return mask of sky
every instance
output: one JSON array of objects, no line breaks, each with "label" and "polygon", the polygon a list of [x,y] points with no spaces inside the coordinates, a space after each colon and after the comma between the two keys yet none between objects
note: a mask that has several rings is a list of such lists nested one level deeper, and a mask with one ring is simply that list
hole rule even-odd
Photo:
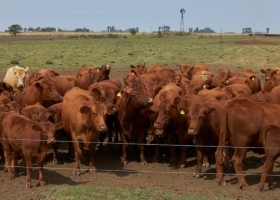
[{"label": "sky", "polygon": [[23,28],[52,27],[70,30],[78,28],[87,28],[94,31],[106,30],[108,26],[113,26],[117,29],[126,29],[136,27],[142,32],[157,31],[159,26],[170,26],[170,31],[180,31],[181,19],[180,9],[185,8],[184,21],[184,29],[188,30],[189,27],[202,29],[208,27],[217,32],[231,32],[240,33],[243,28],[251,27],[253,32],[265,32],[267,27],[270,29],[269,33],[280,33],[279,13],[280,5],[280,0],[137,0],[42,0],[0,0],[0,31],[3,31],[13,24],[19,24]]}]

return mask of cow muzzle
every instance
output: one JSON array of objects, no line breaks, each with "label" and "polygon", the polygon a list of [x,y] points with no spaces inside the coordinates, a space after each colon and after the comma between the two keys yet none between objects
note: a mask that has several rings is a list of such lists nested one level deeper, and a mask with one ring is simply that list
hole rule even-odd
[{"label": "cow muzzle", "polygon": [[62,101],[63,97],[60,95],[54,98],[56,99],[53,99],[57,102],[58,102]]},{"label": "cow muzzle", "polygon": [[23,82],[22,84],[21,82],[19,85],[18,83],[18,88],[23,88],[24,86]]},{"label": "cow muzzle", "polygon": [[52,144],[56,142],[57,141],[53,138],[49,138],[47,141],[48,144]]},{"label": "cow muzzle", "polygon": [[155,131],[155,135],[160,136],[164,135],[163,134],[164,129],[156,129]]},{"label": "cow muzzle", "polygon": [[102,125],[99,127],[99,131],[102,132],[107,132],[108,130],[107,126],[106,125]]},{"label": "cow muzzle", "polygon": [[196,135],[197,134],[197,130],[194,128],[189,128],[188,130],[188,134],[192,135]]}]

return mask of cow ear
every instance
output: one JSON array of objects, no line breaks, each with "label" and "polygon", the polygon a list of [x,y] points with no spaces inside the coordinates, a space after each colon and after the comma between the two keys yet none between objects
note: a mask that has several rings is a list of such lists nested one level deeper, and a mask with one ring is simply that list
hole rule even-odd
[{"label": "cow ear", "polygon": [[60,123],[56,123],[55,126],[55,130],[58,130],[63,128],[64,126],[64,122],[58,122]]},{"label": "cow ear", "polygon": [[176,105],[178,105],[179,104],[181,99],[180,98],[179,96],[175,97],[173,104],[174,103]]},{"label": "cow ear", "polygon": [[216,108],[210,107],[205,110],[205,114],[208,115],[212,113],[214,111],[216,111]]},{"label": "cow ear", "polygon": [[40,127],[36,125],[32,125],[32,129],[35,131],[42,131],[41,127]]},{"label": "cow ear", "polygon": [[125,93],[130,94],[133,90],[133,88],[129,87],[128,87],[124,89]]},{"label": "cow ear", "polygon": [[26,65],[25,72],[28,72],[29,71],[29,67],[27,66]]},{"label": "cow ear", "polygon": [[265,70],[264,69],[260,69],[260,72],[264,74],[265,74]]},{"label": "cow ear", "polygon": [[189,69],[192,70],[194,69],[194,66],[193,66]]},{"label": "cow ear", "polygon": [[162,93],[161,95],[160,93],[159,100],[162,101],[163,101],[165,97],[164,93]]},{"label": "cow ear", "polygon": [[137,75],[136,71],[135,70],[131,70],[131,75]]},{"label": "cow ear", "polygon": [[9,112],[10,111],[10,107],[6,104],[4,104],[4,108],[6,112]]},{"label": "cow ear", "polygon": [[35,83],[36,88],[39,90],[43,90],[43,88],[40,83]]},{"label": "cow ear", "polygon": [[114,104],[113,104],[107,107],[107,113],[108,115],[112,115],[116,113],[118,110],[118,106],[117,106]]},{"label": "cow ear", "polygon": [[85,114],[91,113],[90,112],[91,110],[92,109],[87,106],[82,106],[80,109],[80,113]]},{"label": "cow ear", "polygon": [[136,67],[134,65],[130,65],[130,68],[133,69]]},{"label": "cow ear", "polygon": [[180,108],[177,108],[178,113],[182,115],[188,115],[189,110],[187,108],[183,107],[178,107]]},{"label": "cow ear", "polygon": [[257,76],[253,75],[248,78],[252,81],[256,79],[256,77]]},{"label": "cow ear", "polygon": [[92,95],[96,101],[99,101],[100,99],[100,95],[101,97],[100,92],[97,88],[93,88],[91,92],[92,92]]},{"label": "cow ear", "polygon": [[143,67],[145,67],[145,61],[143,64]]}]

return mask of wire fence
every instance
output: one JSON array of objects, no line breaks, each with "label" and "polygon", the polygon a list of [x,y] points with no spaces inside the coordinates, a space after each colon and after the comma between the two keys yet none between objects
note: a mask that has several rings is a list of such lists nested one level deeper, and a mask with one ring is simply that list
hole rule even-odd
[{"label": "wire fence", "polygon": [[[178,147],[183,147],[181,146],[188,147],[210,148],[224,147],[222,148],[233,148],[262,149],[267,149],[280,150],[280,148],[272,147],[247,147],[229,146],[225,146],[211,145],[213,146],[205,145],[194,145],[196,144],[191,145],[171,144],[165,144],[143,143],[135,143],[107,142],[89,142],[92,144],[96,144],[119,145],[134,145],[153,146],[157,146]],[[155,174],[153,173],[162,174],[183,174],[194,175],[194,172],[182,171],[164,171],[144,170],[140,170],[118,169],[97,169],[94,171],[98,172],[121,173],[150,173]],[[244,175],[247,176],[259,176],[263,175],[259,172],[253,173],[247,173],[245,172],[244,174],[228,173],[223,173],[223,175],[230,176]],[[54,167],[44,166],[43,169],[54,170],[52,171],[59,170],[73,170],[73,167]],[[16,139],[0,138],[0,142],[2,140],[32,141],[39,142],[46,141],[48,140],[43,140],[21,139]],[[74,143],[72,142],[84,143],[81,141],[55,140],[57,141],[55,142],[62,143]],[[206,175],[211,175],[215,176],[219,174],[217,173],[205,172],[202,172],[197,174]],[[18,165],[16,166],[12,166],[10,167],[22,168],[27,169],[28,167],[22,165]],[[280,174],[268,174],[268,176],[276,177],[280,177]],[[29,168],[35,169],[39,169],[39,167],[35,165]],[[79,170],[83,171],[87,171],[90,169],[88,168],[82,168]],[[5,167],[4,165],[0,165],[0,167]],[[279,165],[280,163],[276,161]]]},{"label": "wire fence", "polygon": [[[94,142],[90,141],[92,142],[88,142],[88,144],[94,144],[113,145],[133,145],[152,146],[158,146],[177,147],[186,147],[205,148],[215,148],[219,147],[224,148],[230,148],[234,149],[236,148],[245,149],[243,148],[250,149],[267,149],[280,150],[280,144],[279,147],[268,147],[260,146],[256,147],[248,146],[250,147],[238,146],[231,146],[211,145],[206,145],[186,144],[175,144],[157,143],[159,144],[153,143],[142,143],[130,142],[126,143],[118,142],[99,142],[101,141]],[[14,141],[12,140],[19,141],[33,141],[40,142],[45,141],[43,142],[48,142],[48,140],[40,140],[26,139],[4,138],[0,138],[0,141],[5,140]],[[84,142],[80,140],[76,141],[71,140],[55,140],[56,143],[78,143],[83,144]]]}]

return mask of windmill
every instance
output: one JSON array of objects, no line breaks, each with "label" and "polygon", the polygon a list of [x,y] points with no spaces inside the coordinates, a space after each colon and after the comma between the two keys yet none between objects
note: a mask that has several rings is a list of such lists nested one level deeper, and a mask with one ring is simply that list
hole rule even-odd
[{"label": "windmill", "polygon": [[180,32],[184,32],[184,19],[183,15],[185,14],[185,10],[183,7],[181,10],[180,8],[181,17],[181,21]]}]

